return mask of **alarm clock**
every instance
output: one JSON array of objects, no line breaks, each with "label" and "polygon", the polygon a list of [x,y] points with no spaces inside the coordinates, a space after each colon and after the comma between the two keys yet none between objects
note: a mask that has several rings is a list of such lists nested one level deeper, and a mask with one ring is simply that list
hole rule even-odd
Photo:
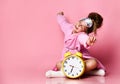
[{"label": "alarm clock", "polygon": [[78,52],[77,52],[74,54],[70,53],[72,52],[68,52],[64,54],[64,60],[62,62],[62,70],[65,76],[69,78],[77,78],[83,75],[83,74],[85,70],[85,64],[83,59],[82,58],[82,53]]}]

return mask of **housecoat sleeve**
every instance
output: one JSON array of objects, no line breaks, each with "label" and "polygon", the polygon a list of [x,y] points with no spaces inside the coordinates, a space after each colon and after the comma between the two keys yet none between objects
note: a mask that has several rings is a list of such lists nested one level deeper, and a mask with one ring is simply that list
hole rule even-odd
[{"label": "housecoat sleeve", "polygon": [[57,15],[57,21],[60,26],[62,31],[65,33],[70,29],[71,29],[72,24],[67,21],[64,15]]},{"label": "housecoat sleeve", "polygon": [[87,46],[87,41],[89,37],[87,34],[83,33],[79,35],[78,38],[80,44],[84,46],[84,47],[88,49],[89,48],[91,47],[88,45]]}]

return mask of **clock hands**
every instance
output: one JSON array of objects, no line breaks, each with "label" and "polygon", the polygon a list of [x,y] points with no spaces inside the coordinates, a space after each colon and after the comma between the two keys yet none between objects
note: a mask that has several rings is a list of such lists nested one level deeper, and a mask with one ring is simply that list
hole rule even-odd
[{"label": "clock hands", "polygon": [[72,66],[72,68],[69,74],[72,73],[74,66],[70,65],[71,68]]},{"label": "clock hands", "polygon": [[71,72],[72,74],[73,68],[72,66]]},{"label": "clock hands", "polygon": [[73,68],[76,68],[81,70],[82,66],[80,67],[73,66],[74,65],[68,65],[71,67],[72,67],[72,68],[69,74],[71,74],[73,70]]},{"label": "clock hands", "polygon": [[73,67],[79,69],[81,67]]}]

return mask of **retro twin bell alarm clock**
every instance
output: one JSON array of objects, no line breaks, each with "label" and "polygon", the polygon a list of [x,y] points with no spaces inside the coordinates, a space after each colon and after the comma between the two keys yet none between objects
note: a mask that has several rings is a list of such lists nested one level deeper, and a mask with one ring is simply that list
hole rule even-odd
[{"label": "retro twin bell alarm clock", "polygon": [[66,77],[71,78],[77,78],[83,75],[83,74],[85,70],[85,64],[82,58],[82,53],[78,52],[77,52],[74,54],[70,53],[72,52],[68,52],[63,55],[65,56],[63,61],[62,64],[62,70]]}]

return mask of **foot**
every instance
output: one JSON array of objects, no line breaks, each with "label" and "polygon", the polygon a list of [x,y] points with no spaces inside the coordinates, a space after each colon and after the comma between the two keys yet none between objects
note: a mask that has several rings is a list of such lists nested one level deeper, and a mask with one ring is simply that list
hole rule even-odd
[{"label": "foot", "polygon": [[46,72],[46,77],[50,77],[48,78],[53,77],[65,77],[65,76],[62,71],[54,71],[50,70]]},{"label": "foot", "polygon": [[52,70],[48,70],[50,71],[47,71],[45,75],[47,76],[45,77],[51,77],[52,75]]},{"label": "foot", "polygon": [[105,76],[105,70],[101,69],[97,70],[96,70],[88,72],[88,74],[92,75]]}]

